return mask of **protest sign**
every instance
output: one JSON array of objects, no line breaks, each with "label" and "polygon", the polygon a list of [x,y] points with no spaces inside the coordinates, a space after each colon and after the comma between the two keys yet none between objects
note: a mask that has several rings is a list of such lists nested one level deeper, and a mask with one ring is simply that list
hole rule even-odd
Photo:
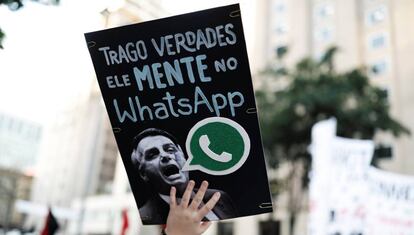
[{"label": "protest sign", "polygon": [[365,234],[368,235],[387,235],[391,234],[406,235],[414,235],[414,176],[401,175],[372,167],[368,171],[368,178],[367,182],[368,186],[368,193],[366,199],[367,204]]},{"label": "protest sign", "polygon": [[328,234],[337,234],[352,235],[363,234],[363,229],[365,217],[366,204],[365,198],[368,193],[366,183],[367,172],[374,152],[374,143],[370,140],[363,140],[335,137],[331,145],[330,170],[328,199],[327,202],[329,210]]},{"label": "protest sign", "polygon": [[330,165],[331,149],[331,143],[336,135],[336,126],[337,124],[335,119],[331,118],[331,119],[318,122],[313,126],[311,131],[312,141],[311,145],[308,147],[312,157],[312,166],[309,185],[309,205],[308,228],[308,235],[323,235],[327,234],[329,218],[329,209],[327,204],[329,189]]},{"label": "protest sign", "polygon": [[222,192],[222,197],[212,212],[205,217],[209,220],[216,220],[272,212],[272,206],[263,154],[262,146],[240,12],[239,5],[231,5],[217,8],[85,34],[99,84],[128,177],[144,224],[165,224],[168,211],[168,193],[171,186],[176,186],[179,194],[190,178],[195,180],[197,188],[203,179],[211,183],[204,202],[216,191]]},{"label": "protest sign", "polygon": [[317,122],[312,129],[312,142],[310,149],[312,156],[312,166],[311,179],[309,187],[310,201],[308,235],[330,235],[334,234],[349,235],[388,235],[392,234],[407,235],[414,235],[414,177],[389,172],[370,166],[374,148],[373,142],[369,140],[363,140],[349,139],[336,136],[336,119],[331,119]]},{"label": "protest sign", "polygon": [[369,166],[373,155],[374,145],[371,140],[361,140],[345,138],[336,136],[336,119],[331,119],[316,123],[312,129],[312,143],[310,148],[312,156],[312,172],[309,190],[310,194],[309,234],[322,235],[336,234],[351,235],[363,234],[364,228],[366,209],[366,196],[368,192],[366,180]]}]

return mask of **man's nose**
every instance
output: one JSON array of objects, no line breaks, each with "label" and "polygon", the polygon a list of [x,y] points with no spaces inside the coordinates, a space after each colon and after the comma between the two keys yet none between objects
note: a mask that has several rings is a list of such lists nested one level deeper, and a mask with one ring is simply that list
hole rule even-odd
[{"label": "man's nose", "polygon": [[172,156],[168,155],[170,154],[164,153],[161,157],[161,162],[164,163],[168,163],[171,159],[172,161]]}]

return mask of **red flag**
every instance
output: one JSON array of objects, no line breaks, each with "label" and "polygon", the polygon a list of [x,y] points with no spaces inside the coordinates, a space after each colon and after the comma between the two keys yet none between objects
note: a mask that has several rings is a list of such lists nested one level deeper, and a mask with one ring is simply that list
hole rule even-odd
[{"label": "red flag", "polygon": [[46,218],[45,224],[43,230],[41,231],[41,235],[51,235],[55,234],[55,232],[59,229],[59,225],[56,219],[52,213],[51,209],[49,208],[48,214]]},{"label": "red flag", "polygon": [[166,235],[165,230],[167,226],[165,225],[167,224],[162,224],[161,226],[160,224],[161,231],[161,235]]},{"label": "red flag", "polygon": [[127,210],[125,209],[123,210],[122,211],[122,224],[121,235],[125,235],[127,230],[129,226],[128,217]]}]

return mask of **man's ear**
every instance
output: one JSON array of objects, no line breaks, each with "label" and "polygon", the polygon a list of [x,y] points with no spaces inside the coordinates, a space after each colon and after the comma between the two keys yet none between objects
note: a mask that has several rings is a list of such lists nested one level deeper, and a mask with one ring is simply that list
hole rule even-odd
[{"label": "man's ear", "polygon": [[149,180],[148,176],[147,176],[145,171],[145,167],[141,166],[139,168],[139,174],[142,180],[145,180],[143,181],[148,182]]}]

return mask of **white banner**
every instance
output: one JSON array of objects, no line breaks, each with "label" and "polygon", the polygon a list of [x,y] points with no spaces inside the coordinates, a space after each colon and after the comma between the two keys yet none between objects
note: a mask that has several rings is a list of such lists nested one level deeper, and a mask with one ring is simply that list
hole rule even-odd
[{"label": "white banner", "polygon": [[370,166],[374,148],[373,142],[369,140],[359,140],[343,138],[335,136],[337,122],[333,119],[316,123],[312,130],[312,142],[310,149],[312,156],[312,166],[311,179],[309,188],[310,196],[309,225],[308,235],[414,235],[414,177],[401,175],[380,170]]},{"label": "white banner", "polygon": [[336,119],[330,119],[328,120],[319,122],[312,127],[312,143],[309,149],[312,156],[312,161],[311,180],[309,184],[309,195],[310,199],[309,204],[309,212],[308,235],[316,235],[327,234],[328,223],[329,219],[328,206],[326,203],[327,200],[329,180],[329,168],[330,148],[327,146],[330,146],[336,132]]},{"label": "white banner", "polygon": [[414,177],[406,176],[384,171],[373,167],[369,168],[369,176],[367,181],[369,186],[369,192],[366,199],[367,205],[366,227],[365,225],[366,235],[414,235]]},{"label": "white banner", "polygon": [[309,235],[325,235],[338,234],[345,235],[362,234],[365,211],[364,198],[367,188],[365,185],[366,174],[373,155],[374,145],[372,141],[368,140],[358,140],[339,137],[335,136],[336,130],[336,119],[330,119],[330,120],[318,122],[312,129],[312,142],[310,149],[312,156],[312,165],[311,180],[309,188],[310,192]]},{"label": "white banner", "polygon": [[373,142],[369,140],[359,140],[335,137],[332,143],[331,148],[330,164],[329,191],[327,201],[329,212],[328,234],[355,235],[363,233],[363,226],[365,215],[365,195],[367,194],[366,179],[369,165],[372,159],[374,148]]}]

